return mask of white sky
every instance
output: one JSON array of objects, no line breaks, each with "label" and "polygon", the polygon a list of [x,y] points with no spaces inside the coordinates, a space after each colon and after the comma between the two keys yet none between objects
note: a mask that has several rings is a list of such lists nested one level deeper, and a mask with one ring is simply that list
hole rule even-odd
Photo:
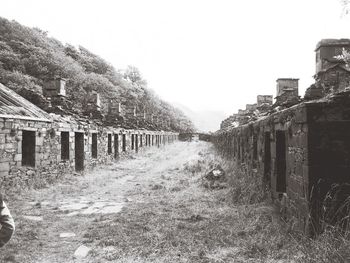
[{"label": "white sky", "polygon": [[350,17],[341,17],[342,9],[338,0],[175,0],[62,0],[58,1],[42,0],[0,0],[0,16],[17,21],[27,26],[41,28],[60,41],[83,46],[112,63],[117,69],[124,68],[129,64],[138,67],[151,88],[162,98],[170,102],[178,102],[194,110],[218,110],[230,114],[250,103],[255,103],[257,94],[267,94],[276,95],[276,78],[300,78],[299,85],[300,95],[304,96],[304,91],[313,81],[312,76],[315,71],[315,59],[314,50],[318,41],[323,38],[350,38]]}]

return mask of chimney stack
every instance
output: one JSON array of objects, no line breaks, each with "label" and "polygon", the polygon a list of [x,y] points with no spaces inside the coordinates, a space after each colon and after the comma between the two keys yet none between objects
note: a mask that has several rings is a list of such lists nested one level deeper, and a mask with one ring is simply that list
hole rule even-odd
[{"label": "chimney stack", "polygon": [[271,95],[258,95],[257,98],[257,106],[259,107],[263,105],[263,104],[272,105],[273,103],[273,96]]},{"label": "chimney stack", "polygon": [[66,88],[65,90],[66,79],[61,78],[57,78],[55,79],[51,79],[44,82],[43,93],[44,96],[47,97],[66,97]]},{"label": "chimney stack", "polygon": [[288,78],[280,78],[276,80],[277,84],[277,92],[276,101],[275,105],[278,106],[285,105],[289,107],[298,103],[299,102],[298,87],[298,80],[300,79]]},{"label": "chimney stack", "polygon": [[121,104],[120,102],[117,102],[112,99],[109,101],[108,110],[108,114],[110,115],[121,116],[122,113]]}]

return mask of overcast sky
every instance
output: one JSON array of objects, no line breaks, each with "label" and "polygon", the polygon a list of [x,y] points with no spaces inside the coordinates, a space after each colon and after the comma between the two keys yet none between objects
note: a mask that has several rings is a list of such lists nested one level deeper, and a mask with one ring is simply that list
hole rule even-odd
[{"label": "overcast sky", "polygon": [[312,77],[315,71],[315,59],[314,50],[318,41],[323,38],[350,38],[350,17],[341,17],[342,9],[339,0],[252,0],[248,1],[218,0],[104,0],[97,1],[82,0],[0,0],[0,16],[17,21],[27,26],[41,28],[62,42],[77,45],[82,45],[111,63],[118,69],[131,65],[138,67],[151,88],[166,101],[180,103],[194,110],[218,110],[230,114],[250,103],[255,103],[257,94],[267,94],[276,95],[276,78],[299,78],[299,92],[303,97],[305,89],[313,82]]}]

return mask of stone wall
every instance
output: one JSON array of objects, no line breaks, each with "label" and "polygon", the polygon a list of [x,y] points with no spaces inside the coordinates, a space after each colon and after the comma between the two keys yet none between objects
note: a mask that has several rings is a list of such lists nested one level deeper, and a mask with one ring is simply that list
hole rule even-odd
[{"label": "stone wall", "polygon": [[240,164],[244,163],[248,170],[247,176],[253,176],[271,190],[271,194],[283,215],[291,224],[295,228],[310,234],[320,231],[322,220],[331,220],[324,217],[324,207],[326,194],[336,187],[342,191],[342,195],[336,194],[336,198],[328,203],[327,211],[331,214],[336,211],[335,205],[339,207],[350,194],[349,188],[350,180],[350,111],[349,94],[344,93],[331,99],[302,103],[260,119],[254,122],[234,128],[219,131],[214,136],[213,140],[218,150],[228,158]]},{"label": "stone wall", "polygon": [[[83,123],[73,119],[66,120],[60,119],[49,122],[45,122],[36,120],[20,119],[10,119],[0,118],[0,183],[2,191],[9,191],[34,187],[41,187],[58,179],[67,174],[80,173],[97,165],[107,163],[134,153],[152,145],[152,136],[158,136],[162,139],[162,143],[170,143],[177,140],[178,134],[170,132],[139,130],[128,130],[117,128],[100,126],[94,123]],[[76,162],[76,134],[80,134],[83,141],[83,150],[81,153],[83,165],[83,171],[77,171]],[[61,132],[69,132],[69,158],[66,160],[61,160]],[[97,158],[93,158],[92,153],[92,134],[97,134]],[[138,145],[131,151],[131,133],[138,137]],[[111,150],[108,154],[108,134],[111,134]],[[126,139],[125,152],[122,143],[123,134],[125,134]],[[35,139],[29,138],[27,134],[35,136]],[[146,143],[146,135],[148,136],[150,143]],[[118,134],[118,141],[114,140]],[[156,146],[154,140],[153,146]]]}]

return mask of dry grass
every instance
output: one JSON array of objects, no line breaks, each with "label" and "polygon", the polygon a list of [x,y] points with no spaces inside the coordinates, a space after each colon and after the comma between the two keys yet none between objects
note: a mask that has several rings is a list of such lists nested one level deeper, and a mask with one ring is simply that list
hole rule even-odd
[{"label": "dry grass", "polygon": [[[234,197],[240,202],[233,202],[232,195],[233,190],[229,187],[214,190],[203,187],[203,175],[218,164],[220,160],[211,150],[206,149],[201,151],[196,159],[189,161],[180,169],[170,169],[166,176],[162,175],[157,184],[163,187],[155,187],[152,183],[147,189],[135,189],[128,194],[135,202],[127,207],[118,217],[106,216],[86,233],[86,237],[97,246],[91,255],[95,262],[103,262],[107,261],[118,262],[289,262],[295,257],[286,253],[291,243],[290,239],[282,230],[280,223],[273,210],[267,203],[253,203],[263,197],[253,194],[253,190],[247,192],[249,197],[244,194],[244,188],[241,189],[241,195]],[[247,204],[243,204],[246,200],[250,200]]]},{"label": "dry grass", "polygon": [[[129,201],[121,213],[100,215],[91,218],[82,216],[76,217],[74,223],[80,234],[78,241],[93,249],[84,262],[194,262],[319,262],[349,262],[349,235],[338,231],[334,228],[330,228],[314,240],[299,234],[291,232],[287,226],[279,217],[256,175],[252,174],[247,176],[244,166],[240,169],[232,164],[221,159],[207,143],[194,143],[183,146],[173,145],[180,148],[168,157],[161,153],[152,157],[155,161],[142,163],[130,169],[129,164],[120,164],[115,171],[111,170],[108,176],[110,181],[116,173],[131,174],[133,169],[139,171],[141,180],[132,182],[124,196]],[[0,258],[12,262],[19,262],[18,258],[25,259],[27,254],[35,255],[44,246],[54,246],[49,244],[44,244],[36,237],[53,223],[49,221],[43,227],[41,222],[34,226],[23,220],[17,230],[17,236],[8,247],[9,251]],[[205,174],[219,165],[226,171],[226,180],[220,181],[220,187],[208,187],[204,178]],[[106,188],[104,176],[100,178],[93,175],[93,181],[85,181],[90,185],[95,185],[103,194]],[[66,262],[76,262],[70,261],[75,242],[73,247],[68,249]],[[111,187],[110,192],[118,195],[122,191]],[[84,185],[80,182],[73,191],[77,191]],[[177,151],[181,153],[181,146],[186,153],[176,155]],[[17,250],[21,257],[13,256]],[[151,175],[144,171],[153,171]],[[57,262],[55,261],[39,261],[43,262]],[[38,262],[29,260],[25,262]],[[51,258],[56,257],[52,253]]]},{"label": "dry grass", "polygon": [[[198,158],[188,162],[180,169],[174,169],[166,176],[162,176],[159,184],[163,187],[156,187],[130,192],[131,196],[139,201],[126,208],[124,212],[118,218],[106,217],[87,234],[92,242],[96,242],[97,247],[91,256],[98,262],[112,261],[117,262],[349,262],[349,240],[345,236],[330,229],[315,239],[310,239],[297,233],[290,232],[287,226],[279,217],[271,205],[267,191],[261,187],[261,183],[254,175],[246,176],[244,169],[240,169],[222,160],[210,149],[200,151]],[[203,175],[218,164],[223,167],[227,176],[226,187],[214,190],[203,187]]]}]

